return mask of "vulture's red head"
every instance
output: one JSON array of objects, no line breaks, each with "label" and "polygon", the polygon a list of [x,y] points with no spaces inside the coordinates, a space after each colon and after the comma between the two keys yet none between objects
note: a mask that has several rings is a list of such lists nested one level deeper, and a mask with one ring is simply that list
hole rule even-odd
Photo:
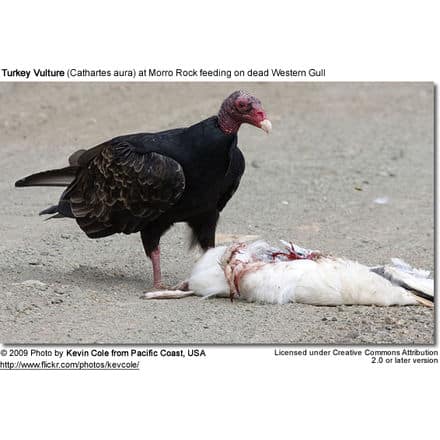
[{"label": "vulture's red head", "polygon": [[265,112],[259,99],[244,91],[240,90],[233,93],[223,102],[218,115],[219,124],[222,131],[228,134],[235,134],[242,123],[247,123],[262,129],[268,134],[271,130],[272,126],[270,121],[268,120]]}]

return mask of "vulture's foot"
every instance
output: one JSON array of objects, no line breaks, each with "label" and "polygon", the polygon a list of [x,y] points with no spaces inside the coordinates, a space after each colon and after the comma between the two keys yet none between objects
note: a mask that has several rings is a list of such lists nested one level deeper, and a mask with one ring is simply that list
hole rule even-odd
[{"label": "vulture's foot", "polygon": [[189,284],[188,280],[186,280],[184,281],[179,283],[172,287],[171,290],[176,290],[189,291]]}]

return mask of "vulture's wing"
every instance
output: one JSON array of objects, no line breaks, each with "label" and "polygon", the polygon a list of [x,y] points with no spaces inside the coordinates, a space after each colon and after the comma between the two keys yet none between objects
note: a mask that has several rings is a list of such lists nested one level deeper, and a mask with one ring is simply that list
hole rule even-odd
[{"label": "vulture's wing", "polygon": [[80,227],[92,238],[102,237],[117,232],[131,233],[141,229],[141,225],[154,220],[176,203],[183,194],[185,186],[185,177],[181,165],[173,159],[155,152],[139,152],[130,142],[121,141],[101,145],[83,153],[78,157],[74,158],[81,166],[76,179],[66,192],[65,197],[70,199],[72,211]]},{"label": "vulture's wing", "polygon": [[238,147],[234,146],[230,152],[230,160],[228,168],[226,173],[225,180],[225,185],[221,194],[217,207],[220,213],[239,187],[240,181],[245,169],[245,160],[243,155],[241,151]]}]

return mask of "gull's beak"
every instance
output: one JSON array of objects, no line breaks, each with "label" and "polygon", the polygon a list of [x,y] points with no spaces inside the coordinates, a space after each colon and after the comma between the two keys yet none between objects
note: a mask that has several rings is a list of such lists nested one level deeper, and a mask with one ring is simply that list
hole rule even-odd
[{"label": "gull's beak", "polygon": [[272,125],[270,121],[271,120],[265,119],[260,123],[260,128],[266,132],[268,134],[270,133],[272,129]]}]

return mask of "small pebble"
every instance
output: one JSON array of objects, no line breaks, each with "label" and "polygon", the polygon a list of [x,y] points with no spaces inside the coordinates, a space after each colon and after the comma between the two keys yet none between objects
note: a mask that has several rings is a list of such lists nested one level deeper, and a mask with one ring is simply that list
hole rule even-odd
[{"label": "small pebble", "polygon": [[379,205],[388,204],[389,202],[389,198],[385,196],[383,197],[379,197],[373,200],[375,201],[372,201],[376,204],[381,204]]}]

